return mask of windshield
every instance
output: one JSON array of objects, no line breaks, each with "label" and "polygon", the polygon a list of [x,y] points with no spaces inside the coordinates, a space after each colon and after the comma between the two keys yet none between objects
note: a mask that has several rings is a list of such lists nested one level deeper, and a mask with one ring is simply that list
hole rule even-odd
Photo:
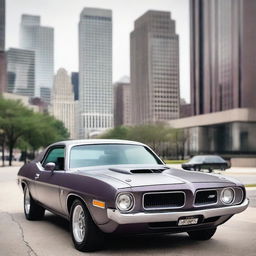
[{"label": "windshield", "polygon": [[70,154],[70,168],[77,168],[93,166],[112,165],[135,164],[163,164],[150,150],[143,146],[138,145],[118,144],[101,144],[99,145],[81,145],[72,147]]},{"label": "windshield", "polygon": [[194,157],[188,162],[193,163],[203,163],[201,162],[210,163],[223,163],[226,161],[221,158],[222,157],[216,156],[196,156]]}]

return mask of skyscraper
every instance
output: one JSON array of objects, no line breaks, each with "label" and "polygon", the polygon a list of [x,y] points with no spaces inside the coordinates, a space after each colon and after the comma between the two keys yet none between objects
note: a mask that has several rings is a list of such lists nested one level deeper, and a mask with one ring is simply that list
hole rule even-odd
[{"label": "skyscraper", "polygon": [[5,0],[0,0],[0,52],[5,51]]},{"label": "skyscraper", "polygon": [[193,115],[203,114],[237,108],[256,108],[256,95],[255,91],[256,79],[256,74],[255,70],[256,62],[256,31],[255,27],[256,21],[256,1],[252,0],[190,0],[191,34],[191,97],[192,111]]},{"label": "skyscraper", "polygon": [[45,91],[45,89],[41,90],[41,88],[45,88],[51,90],[53,85],[54,65],[54,29],[50,27],[45,27],[40,25],[40,16],[26,15],[22,15],[21,23],[20,28],[20,47],[24,49],[33,50],[35,51],[35,96],[41,98],[40,91]]},{"label": "skyscraper", "polygon": [[54,84],[52,92],[52,113],[57,119],[62,121],[68,130],[70,134],[70,138],[74,139],[76,138],[75,121],[75,112],[76,114],[74,95],[70,77],[69,78],[67,71],[62,68],[57,71],[57,73],[54,79]]},{"label": "skyscraper", "polygon": [[114,125],[115,127],[120,126],[122,125],[127,126],[131,125],[131,118],[132,114],[131,107],[131,90],[130,81],[129,77],[123,77],[120,81],[116,82],[114,86]]},{"label": "skyscraper", "polygon": [[7,90],[9,93],[13,93],[30,97],[34,97],[35,79],[35,52],[33,51],[21,49],[11,48],[7,52],[7,67],[8,77]]},{"label": "skyscraper", "polygon": [[89,8],[84,8],[80,15],[79,30],[79,99],[80,121],[80,138],[88,138],[92,132],[100,132],[113,126],[113,97],[112,74],[112,10]]},{"label": "skyscraper", "polygon": [[72,72],[71,75],[71,81],[73,86],[74,98],[75,100],[79,100],[79,73],[77,72]]},{"label": "skyscraper", "polygon": [[142,124],[179,118],[179,40],[178,36],[175,32],[175,21],[171,19],[170,12],[154,11],[148,11],[136,20],[134,30],[130,35],[131,74],[132,124]]},{"label": "skyscraper", "polygon": [[0,94],[6,90],[6,64],[5,47],[5,0],[0,0]]}]

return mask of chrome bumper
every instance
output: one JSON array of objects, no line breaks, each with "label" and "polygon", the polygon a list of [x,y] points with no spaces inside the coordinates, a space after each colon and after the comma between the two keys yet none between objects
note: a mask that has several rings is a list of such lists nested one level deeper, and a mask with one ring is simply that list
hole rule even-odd
[{"label": "chrome bumper", "polygon": [[160,222],[177,221],[181,217],[197,215],[202,215],[207,218],[218,216],[231,215],[239,213],[243,211],[247,208],[249,204],[249,200],[245,199],[243,203],[239,205],[230,206],[226,206],[222,208],[216,208],[200,210],[188,211],[181,211],[154,213],[148,213],[144,212],[138,213],[133,213],[135,214],[129,213],[125,214],[120,212],[119,210],[111,209],[107,209],[107,214],[108,218],[114,221],[119,224],[128,224],[139,223]]}]

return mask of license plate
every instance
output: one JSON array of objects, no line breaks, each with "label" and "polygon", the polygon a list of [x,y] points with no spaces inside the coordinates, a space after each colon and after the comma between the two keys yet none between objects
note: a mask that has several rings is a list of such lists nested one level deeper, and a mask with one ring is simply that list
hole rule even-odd
[{"label": "license plate", "polygon": [[183,218],[179,219],[178,224],[178,226],[193,225],[198,223],[199,218],[193,217],[185,217],[187,218]]}]

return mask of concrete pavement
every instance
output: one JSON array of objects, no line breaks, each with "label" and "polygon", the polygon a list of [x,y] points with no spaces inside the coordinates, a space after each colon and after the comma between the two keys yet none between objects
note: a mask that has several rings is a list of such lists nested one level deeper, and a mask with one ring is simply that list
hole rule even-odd
[{"label": "concrete pavement", "polygon": [[0,168],[0,256],[24,256],[28,255],[37,256],[47,256],[106,255],[163,255],[206,256],[211,256],[222,255],[226,256],[233,255],[238,255],[255,256],[256,248],[256,208],[249,207],[245,212],[234,216],[231,220],[219,227],[217,232],[211,241],[197,242],[190,240],[186,234],[181,234],[158,236],[139,236],[126,238],[118,237],[109,237],[105,243],[105,249],[101,251],[93,253],[81,253],[74,249],[69,231],[69,225],[67,221],[48,212],[42,221],[27,221],[24,216],[23,211],[23,196],[15,181],[18,168],[5,167],[7,168]]}]

